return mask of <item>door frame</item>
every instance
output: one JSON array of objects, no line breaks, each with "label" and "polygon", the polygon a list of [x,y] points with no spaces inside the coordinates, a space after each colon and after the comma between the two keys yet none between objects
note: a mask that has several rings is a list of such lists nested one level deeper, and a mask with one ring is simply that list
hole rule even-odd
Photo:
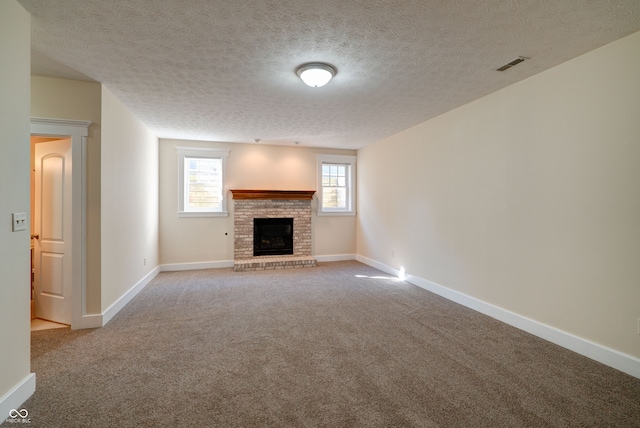
[{"label": "door frame", "polygon": [[86,252],[86,146],[90,121],[41,118],[35,118],[31,119],[30,131],[32,136],[71,138],[71,149],[72,197],[71,222],[72,226],[71,249],[70,259],[72,264],[71,271],[72,282],[71,287],[71,328],[76,329],[100,327],[102,324],[99,316],[86,315],[86,274],[85,270]]}]

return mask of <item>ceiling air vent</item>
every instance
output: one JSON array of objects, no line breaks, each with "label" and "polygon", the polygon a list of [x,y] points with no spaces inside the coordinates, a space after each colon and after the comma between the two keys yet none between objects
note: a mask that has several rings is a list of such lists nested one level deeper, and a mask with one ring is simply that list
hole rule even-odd
[{"label": "ceiling air vent", "polygon": [[521,56],[516,59],[496,69],[498,71],[505,71],[514,66],[524,61],[529,58],[527,58]]}]

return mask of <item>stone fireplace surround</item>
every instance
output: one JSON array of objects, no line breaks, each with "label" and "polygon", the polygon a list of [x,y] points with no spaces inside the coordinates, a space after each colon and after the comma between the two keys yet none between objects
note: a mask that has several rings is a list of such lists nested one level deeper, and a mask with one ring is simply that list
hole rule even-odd
[{"label": "stone fireplace surround", "polygon": [[[315,191],[273,190],[231,190],[234,201],[234,271],[264,270],[309,267],[316,266],[317,260],[312,257],[311,200]],[[294,255],[261,256],[253,257],[253,218],[280,218],[290,217],[294,219],[293,235]]]}]

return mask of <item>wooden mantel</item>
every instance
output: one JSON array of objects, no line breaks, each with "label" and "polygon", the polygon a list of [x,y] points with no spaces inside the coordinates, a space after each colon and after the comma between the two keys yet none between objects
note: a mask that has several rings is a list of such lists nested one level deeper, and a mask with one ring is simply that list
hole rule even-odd
[{"label": "wooden mantel", "polygon": [[286,200],[311,200],[316,190],[278,190],[232,189],[231,191],[234,199],[263,199]]}]

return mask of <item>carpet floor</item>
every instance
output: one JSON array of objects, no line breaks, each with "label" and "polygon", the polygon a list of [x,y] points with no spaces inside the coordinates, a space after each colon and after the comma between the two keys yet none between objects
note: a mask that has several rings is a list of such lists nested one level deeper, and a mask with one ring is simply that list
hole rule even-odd
[{"label": "carpet floor", "polygon": [[32,332],[32,370],[37,376],[37,391],[24,405],[34,427],[459,427],[640,427],[640,380],[627,375],[356,262],[321,263],[316,268],[236,273],[229,269],[161,273],[103,328],[77,331],[57,330]]}]

